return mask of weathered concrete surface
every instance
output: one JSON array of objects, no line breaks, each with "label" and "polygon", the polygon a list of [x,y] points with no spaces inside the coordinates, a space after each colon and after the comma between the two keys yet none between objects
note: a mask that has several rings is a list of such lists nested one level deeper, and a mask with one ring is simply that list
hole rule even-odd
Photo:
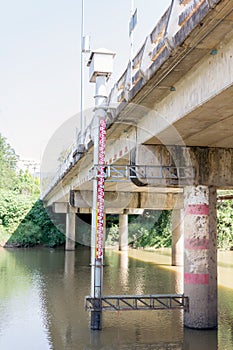
[{"label": "weathered concrete surface", "polygon": [[128,215],[126,214],[120,214],[119,217],[119,250],[122,251],[127,251],[128,249]]},{"label": "weathered concrete surface", "polygon": [[[178,209],[183,208],[183,197],[182,193],[168,193],[144,192],[120,192],[114,191],[110,192],[106,191],[105,194],[105,208],[108,209],[109,208],[113,210],[124,209],[141,209],[139,208],[148,209],[168,210],[174,208]],[[73,191],[74,198],[74,202],[71,204],[75,207],[82,208],[91,208],[93,200],[92,195],[92,191]]]},{"label": "weathered concrete surface", "polygon": [[[174,173],[174,178],[170,177],[160,180],[155,179],[141,180],[150,185],[159,185],[176,186],[195,185],[199,184],[221,188],[233,187],[233,148],[195,147],[152,145],[148,146],[144,145],[139,145],[137,148],[137,164],[156,165],[171,167],[171,169]],[[156,175],[156,171],[159,172],[159,168],[154,170],[152,166],[151,171],[151,175]],[[179,168],[180,170],[180,178],[179,175]]]},{"label": "weathered concrete surface", "polygon": [[199,186],[190,186],[185,188],[184,195],[185,204],[184,227],[184,294],[189,297],[190,306],[189,311],[185,313],[185,326],[192,328],[206,329],[217,327],[217,243],[216,220],[216,191],[215,187]]}]

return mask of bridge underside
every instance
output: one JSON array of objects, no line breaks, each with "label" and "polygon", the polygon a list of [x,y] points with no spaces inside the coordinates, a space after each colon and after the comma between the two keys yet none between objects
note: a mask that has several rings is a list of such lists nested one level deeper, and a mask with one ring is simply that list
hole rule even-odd
[{"label": "bridge underside", "polygon": [[[184,145],[189,146],[214,147],[225,148],[233,148],[233,139],[232,135],[233,125],[233,106],[232,102],[233,90],[233,86],[231,86],[213,98],[191,112],[180,120],[176,121],[173,125],[177,132],[177,133],[182,140]],[[161,133],[148,139],[144,144],[151,145],[161,144],[164,139],[170,140],[169,144],[173,145],[179,143],[181,139],[171,137],[172,136],[169,128]]]}]

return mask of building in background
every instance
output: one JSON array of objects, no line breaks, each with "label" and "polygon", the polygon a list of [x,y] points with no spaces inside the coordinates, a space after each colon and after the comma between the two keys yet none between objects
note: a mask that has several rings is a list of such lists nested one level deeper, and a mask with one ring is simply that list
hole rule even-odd
[{"label": "building in background", "polygon": [[19,159],[17,166],[17,167],[20,172],[21,169],[24,173],[27,170],[34,178],[39,177],[40,177],[40,163],[36,162],[35,160],[29,159]]}]

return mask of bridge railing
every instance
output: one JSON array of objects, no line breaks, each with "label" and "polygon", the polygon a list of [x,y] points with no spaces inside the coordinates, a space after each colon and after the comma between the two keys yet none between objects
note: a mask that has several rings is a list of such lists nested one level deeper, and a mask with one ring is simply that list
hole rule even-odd
[{"label": "bridge railing", "polygon": [[[116,165],[106,165],[104,174],[105,182],[128,182],[132,179],[147,180],[155,180],[155,184],[159,185],[159,180],[166,180],[173,181],[178,184],[184,181],[193,180],[195,172],[193,166],[173,166],[151,165],[122,165],[118,164]],[[100,172],[100,167],[97,165],[88,171],[88,180],[97,179],[95,178],[101,177]]]}]

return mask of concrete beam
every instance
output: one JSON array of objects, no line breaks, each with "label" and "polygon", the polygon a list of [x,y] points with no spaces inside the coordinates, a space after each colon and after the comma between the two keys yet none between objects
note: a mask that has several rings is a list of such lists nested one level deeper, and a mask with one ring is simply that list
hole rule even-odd
[{"label": "concrete beam", "polygon": [[69,207],[69,203],[67,202],[54,202],[52,206],[52,209],[54,213],[59,214],[63,213],[64,214],[68,213]]},{"label": "concrete beam", "polygon": [[[179,209],[183,208],[183,193],[173,193],[141,192],[123,192],[109,191],[105,193],[105,207],[107,211],[110,209],[113,211],[115,210],[120,211],[127,209],[143,209],[166,210],[170,210],[174,208]],[[92,208],[92,191],[73,191],[73,196],[72,194],[73,201],[72,205],[77,208]]]},{"label": "concrete beam", "polygon": [[233,185],[233,149],[217,148],[211,148],[191,147],[189,149],[192,163],[196,169],[195,184],[200,184],[208,186],[214,186],[219,188],[232,187]]},{"label": "concrete beam", "polygon": [[[158,175],[159,171],[160,171],[159,166],[164,167],[168,167],[168,171],[175,172],[162,179],[138,179],[150,186],[162,185],[165,186],[176,186],[180,187],[190,185],[199,185],[214,186],[219,188],[224,187],[233,187],[233,148],[197,147],[174,146],[154,145],[147,146],[138,144],[136,152],[136,164],[152,166],[148,171],[147,174],[152,177]],[[157,165],[159,168],[153,168],[153,165]],[[173,174],[175,178],[171,178]]]},{"label": "concrete beam", "polygon": [[[54,213],[61,214],[66,214],[68,211],[68,207],[69,203],[67,202],[56,202],[52,204],[53,211]],[[92,212],[92,207],[78,208],[80,207],[74,207],[74,209],[75,213],[82,214],[91,214]],[[105,212],[107,213],[105,214],[124,214],[124,209],[122,208],[106,208]],[[143,210],[141,209],[131,209],[128,214],[141,214],[140,210]]]},{"label": "concrete beam", "polygon": [[134,215],[143,215],[144,211],[145,210],[140,208],[136,208],[134,209],[125,209],[123,212],[123,214]]},{"label": "concrete beam", "polygon": [[[159,167],[168,167],[168,173],[172,168],[175,176],[172,179],[172,174],[161,179],[138,179],[148,185],[147,192],[135,193],[137,192],[127,192],[105,191],[105,208],[107,213],[121,213],[125,209],[143,208],[148,209],[179,209],[183,208],[183,204],[182,195],[172,193],[168,194],[164,193],[149,193],[151,187],[159,186],[168,187],[181,187],[189,185],[199,185],[214,186],[218,188],[225,188],[233,187],[233,148],[197,147],[174,146],[154,145],[138,145],[136,151],[136,159],[135,161],[138,166],[143,165],[147,165],[152,168],[147,171],[147,175],[152,177],[158,175],[157,173],[161,171]],[[92,207],[92,191],[74,191],[73,206],[79,208],[78,212],[83,213],[89,213],[88,209]],[[58,213],[66,213],[67,209],[66,204],[57,203],[53,210]]]}]

